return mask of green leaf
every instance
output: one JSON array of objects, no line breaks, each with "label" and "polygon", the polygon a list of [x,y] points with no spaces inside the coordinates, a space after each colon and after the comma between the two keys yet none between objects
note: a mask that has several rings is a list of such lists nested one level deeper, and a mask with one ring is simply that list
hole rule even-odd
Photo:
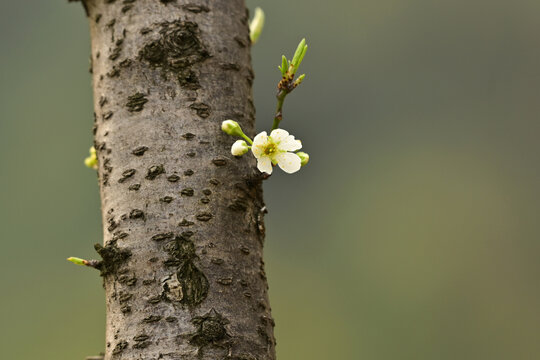
[{"label": "green leaf", "polygon": [[285,77],[288,69],[288,61],[284,54],[283,56],[282,54],[282,64],[280,68],[281,72],[283,77]]},{"label": "green leaf", "polygon": [[306,43],[305,38],[303,38],[297,47],[295,53],[291,62],[292,66],[296,69],[298,68],[300,59],[302,57],[302,53],[305,53],[305,49]]}]

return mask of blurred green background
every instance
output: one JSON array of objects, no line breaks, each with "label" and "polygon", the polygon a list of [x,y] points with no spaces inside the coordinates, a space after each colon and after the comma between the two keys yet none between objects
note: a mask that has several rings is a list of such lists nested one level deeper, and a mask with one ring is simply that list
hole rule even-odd
[{"label": "blurred green background", "polygon": [[[248,6],[263,5],[268,23],[252,55],[256,72],[255,92],[259,130],[269,126],[275,104],[274,95],[281,53],[291,55],[298,41],[305,36],[310,46],[302,67],[307,76],[304,84],[286,101],[283,127],[302,139],[312,163],[292,177],[278,171],[264,186],[268,208],[266,258],[280,359],[455,360],[540,359],[540,141],[540,2],[536,0],[423,0],[249,1]],[[104,303],[101,281],[95,272],[67,264],[66,256],[95,257],[92,244],[101,241],[98,191],[94,173],[81,164],[91,144],[92,108],[90,77],[88,72],[89,40],[87,21],[79,4],[69,4],[64,0],[1,1],[0,6],[0,224],[1,252],[0,345],[3,359],[81,359],[104,349]]]}]

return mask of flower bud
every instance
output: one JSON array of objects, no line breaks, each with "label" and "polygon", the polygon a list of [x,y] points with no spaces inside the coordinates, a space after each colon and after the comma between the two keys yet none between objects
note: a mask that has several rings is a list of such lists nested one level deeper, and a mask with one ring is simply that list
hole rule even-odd
[{"label": "flower bud", "polygon": [[255,14],[253,19],[252,20],[249,25],[250,31],[250,35],[251,43],[254,44],[257,42],[263,29],[265,20],[265,15],[263,11],[259,6],[255,10]]},{"label": "flower bud", "polygon": [[236,156],[240,156],[248,152],[249,151],[249,147],[245,141],[243,140],[238,140],[232,145],[231,150],[232,155]]},{"label": "flower bud", "polygon": [[301,166],[305,166],[309,161],[309,155],[307,153],[303,152],[297,152],[296,155],[300,157],[301,161]]},{"label": "flower bud", "polygon": [[244,135],[242,130],[240,126],[236,121],[230,120],[226,120],[222,122],[221,130],[229,135],[238,136],[242,136]]}]

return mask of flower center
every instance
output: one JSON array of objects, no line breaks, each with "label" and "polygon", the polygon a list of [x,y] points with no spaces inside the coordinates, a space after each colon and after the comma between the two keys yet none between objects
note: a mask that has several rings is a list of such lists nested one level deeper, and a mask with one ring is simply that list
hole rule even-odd
[{"label": "flower center", "polygon": [[265,147],[264,152],[264,154],[268,156],[272,155],[273,154],[277,151],[277,147],[276,144],[272,143],[270,143]]}]

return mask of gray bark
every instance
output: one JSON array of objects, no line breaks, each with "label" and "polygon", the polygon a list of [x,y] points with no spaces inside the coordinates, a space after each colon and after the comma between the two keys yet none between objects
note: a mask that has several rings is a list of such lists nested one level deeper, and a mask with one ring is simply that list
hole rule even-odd
[{"label": "gray bark", "polygon": [[220,131],[221,121],[230,118],[237,120],[247,134],[254,135],[254,109],[251,91],[253,76],[250,61],[250,49],[247,11],[243,0],[87,0],[84,4],[90,20],[95,118],[95,141],[99,162],[99,176],[104,229],[104,243],[95,247],[103,259],[101,268],[106,294],[107,321],[105,359],[275,359],[275,344],[262,257],[264,235],[262,185],[252,156],[234,158],[229,151],[234,139]]}]

